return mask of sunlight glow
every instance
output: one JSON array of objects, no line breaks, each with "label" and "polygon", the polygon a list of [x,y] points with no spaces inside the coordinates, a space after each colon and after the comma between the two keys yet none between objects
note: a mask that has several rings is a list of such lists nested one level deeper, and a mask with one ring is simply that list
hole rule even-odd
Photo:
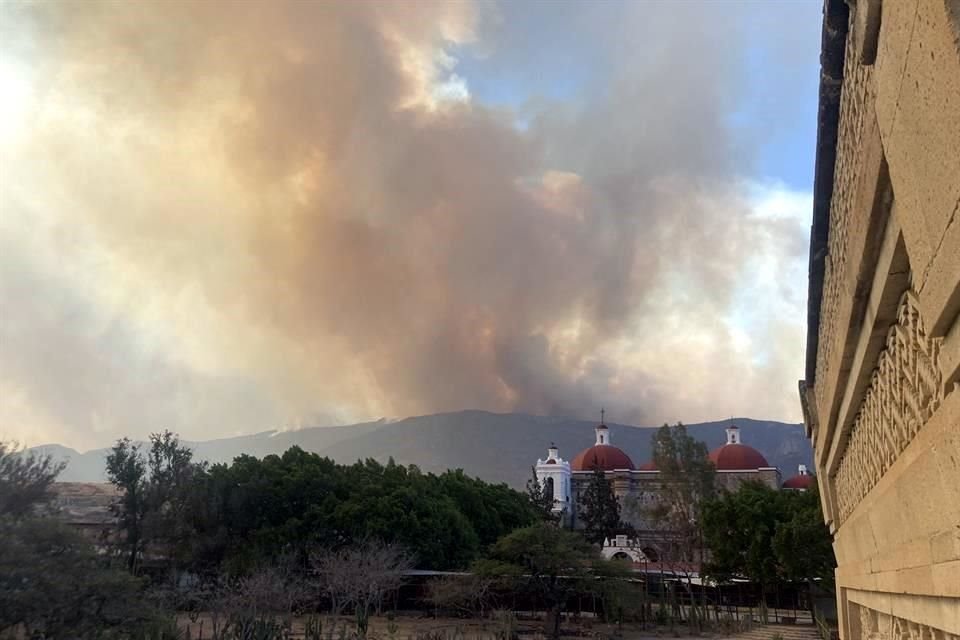
[{"label": "sunlight glow", "polygon": [[33,93],[26,70],[20,65],[8,59],[0,58],[0,142],[14,141],[23,132],[30,113]]}]

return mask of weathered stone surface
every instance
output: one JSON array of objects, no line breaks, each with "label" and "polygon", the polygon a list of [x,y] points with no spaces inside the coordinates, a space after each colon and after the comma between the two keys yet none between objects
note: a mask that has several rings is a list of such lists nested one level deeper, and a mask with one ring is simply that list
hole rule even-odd
[{"label": "weathered stone surface", "polygon": [[[960,234],[956,230],[957,203],[960,198],[960,150],[960,57],[955,40],[955,28],[948,19],[945,0],[920,0],[913,21],[911,36],[907,44],[899,91],[892,119],[883,137],[891,172],[898,184],[897,197],[910,214],[909,220],[904,220],[910,250],[915,255],[914,272],[922,306],[934,335],[942,335],[958,309],[945,304],[945,299],[953,295],[956,283],[944,275],[956,270],[960,256]],[[944,242],[951,226],[953,230],[947,247]]]},{"label": "weathered stone surface", "polygon": [[[818,339],[809,343],[807,378],[800,386],[807,430],[815,445],[818,480],[838,562],[837,579],[841,635],[847,640],[913,639],[954,640],[960,633],[960,289],[960,25],[958,0],[862,0],[851,4],[838,123],[822,118],[817,139],[837,140],[832,188],[815,194],[815,227],[828,223],[823,278],[811,271],[811,319]],[[825,52],[823,59],[836,60],[835,52]],[[828,212],[821,204],[829,196]]]},{"label": "weathered stone surface", "polygon": [[[948,220],[942,236],[939,240],[939,247],[925,275],[921,297],[921,304],[925,312],[931,319],[931,330],[934,335],[942,335],[954,325],[960,309],[960,285],[949,275],[960,269],[960,199],[958,199]],[[951,380],[955,380],[957,376],[955,370],[946,373]],[[960,158],[960,147],[956,155]]]},{"label": "weathered stone surface", "polygon": [[876,59],[882,4],[881,0],[861,0],[863,4],[854,13],[855,23],[851,31],[851,35],[858,58],[858,62],[862,65],[873,65]]},{"label": "weathered stone surface", "polygon": [[903,295],[899,306],[897,322],[888,332],[886,348],[880,355],[871,384],[863,398],[858,415],[851,429],[851,435],[836,469],[839,514],[841,521],[847,517],[886,472],[937,408],[942,400],[941,376],[939,366],[939,351],[941,340],[930,338],[925,331],[915,295],[909,291]]}]

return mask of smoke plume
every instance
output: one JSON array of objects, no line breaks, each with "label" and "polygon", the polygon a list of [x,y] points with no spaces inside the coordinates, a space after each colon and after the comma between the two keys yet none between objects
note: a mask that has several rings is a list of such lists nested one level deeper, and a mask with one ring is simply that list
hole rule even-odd
[{"label": "smoke plume", "polygon": [[29,110],[4,142],[0,227],[0,429],[35,444],[48,438],[87,446],[168,426],[194,439],[283,426],[475,408],[593,416],[603,404],[618,422],[652,423],[743,415],[795,419],[794,382],[801,370],[802,285],[805,196],[788,194],[762,208],[750,179],[759,142],[730,123],[738,107],[748,32],[742,8],[632,3],[604,15],[574,4],[543,19],[558,21],[571,43],[593,41],[592,77],[573,98],[544,96],[499,105],[470,96],[470,78],[458,75],[458,56],[537,56],[536,31],[518,33],[506,6],[452,2],[166,2],[6,4],[0,37],[14,65],[29,71]]}]

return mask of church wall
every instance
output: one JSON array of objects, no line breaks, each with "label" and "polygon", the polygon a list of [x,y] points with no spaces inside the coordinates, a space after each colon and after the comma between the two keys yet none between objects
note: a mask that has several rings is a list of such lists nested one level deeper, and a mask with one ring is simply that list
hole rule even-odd
[{"label": "church wall", "polygon": [[[831,0],[827,2],[819,143],[830,137],[829,117],[823,116],[834,79],[828,67],[837,54],[828,49],[828,38],[847,29],[842,41],[843,61],[836,148],[824,251],[817,251],[817,222],[815,218],[811,274],[823,259],[822,282],[811,277],[811,301],[821,294],[819,311],[811,319],[815,340],[801,394],[807,431],[814,443],[816,472],[826,518],[834,537],[841,636],[846,640],[893,638],[960,638],[960,395],[957,391],[960,374],[960,90],[960,2],[953,0],[860,0],[849,10]],[[826,161],[821,147],[817,163]]]},{"label": "church wall", "polygon": [[[606,471],[606,477],[612,484],[614,492],[621,504],[621,511],[624,521],[640,529],[647,529],[652,525],[632,507],[641,506],[649,508],[656,502],[661,483],[659,473],[654,471],[624,471]],[[761,482],[774,489],[779,489],[782,482],[782,476],[778,469],[772,467],[755,470],[729,471],[717,472],[715,478],[717,487],[735,492],[744,482]],[[591,480],[593,472],[574,472],[572,478],[571,512],[575,529],[581,524],[576,518],[576,510],[581,492]]]},{"label": "church wall", "polygon": [[[614,492],[621,505],[622,514],[626,522],[639,527],[646,524],[630,516],[629,511],[625,506],[632,500],[641,500],[646,496],[648,500],[655,494],[659,485],[658,474],[654,472],[608,471],[605,475],[612,483]],[[585,488],[592,477],[592,472],[574,472],[572,479],[572,490],[571,501],[572,521],[574,528],[578,528],[582,525],[576,517],[576,512],[580,494]]]},{"label": "church wall", "polygon": [[781,484],[781,474],[777,468],[764,468],[757,470],[731,471],[720,471],[716,473],[716,484],[718,488],[723,488],[734,493],[740,486],[746,482],[760,482],[774,489],[779,489]]}]

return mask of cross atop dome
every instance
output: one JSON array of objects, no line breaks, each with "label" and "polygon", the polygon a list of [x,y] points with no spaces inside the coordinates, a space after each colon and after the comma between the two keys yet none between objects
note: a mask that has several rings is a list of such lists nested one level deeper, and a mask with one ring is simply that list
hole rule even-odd
[{"label": "cross atop dome", "polygon": [[732,425],[726,428],[727,440],[725,444],[713,450],[709,455],[710,460],[714,463],[718,471],[732,471],[753,470],[770,467],[767,461],[756,449],[742,443],[739,427]]},{"label": "cross atop dome", "polygon": [[783,489],[789,489],[805,491],[813,487],[816,482],[815,477],[811,475],[806,465],[800,464],[798,467],[798,473],[784,482]]},{"label": "cross atop dome", "polygon": [[595,427],[596,439],[596,445],[610,445],[610,440],[609,429],[605,423],[604,419],[605,417],[605,409],[601,408],[601,419],[600,424]]},{"label": "cross atop dome", "polygon": [[739,428],[734,425],[729,426],[731,427],[726,428],[727,444],[740,444],[741,442]]}]

